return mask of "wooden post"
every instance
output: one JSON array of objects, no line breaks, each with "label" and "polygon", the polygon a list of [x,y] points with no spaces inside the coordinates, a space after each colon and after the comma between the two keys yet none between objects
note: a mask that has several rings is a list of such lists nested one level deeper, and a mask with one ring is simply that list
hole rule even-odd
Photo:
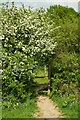
[{"label": "wooden post", "polygon": [[50,64],[48,67],[48,96],[50,93],[50,85],[51,73]]},{"label": "wooden post", "polygon": [[45,70],[45,79],[47,76],[47,71],[46,64],[44,68]]}]

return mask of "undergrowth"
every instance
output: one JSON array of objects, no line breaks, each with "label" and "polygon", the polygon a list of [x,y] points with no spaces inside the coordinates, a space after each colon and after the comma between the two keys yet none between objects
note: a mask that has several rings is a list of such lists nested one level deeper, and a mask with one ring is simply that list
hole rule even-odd
[{"label": "undergrowth", "polygon": [[38,108],[37,107],[36,100],[34,99],[30,99],[32,100],[26,100],[26,102],[22,103],[21,103],[16,106],[15,107],[14,109],[12,108],[13,109],[9,108],[4,108],[2,111],[2,118],[34,118],[34,114],[37,110]]},{"label": "undergrowth", "polygon": [[65,100],[69,99],[66,97],[66,98],[58,96],[59,95],[54,95],[52,98],[53,101],[57,103],[57,107],[59,107],[63,114],[64,118],[78,118],[78,103],[76,101],[74,104],[74,102],[66,104]]}]

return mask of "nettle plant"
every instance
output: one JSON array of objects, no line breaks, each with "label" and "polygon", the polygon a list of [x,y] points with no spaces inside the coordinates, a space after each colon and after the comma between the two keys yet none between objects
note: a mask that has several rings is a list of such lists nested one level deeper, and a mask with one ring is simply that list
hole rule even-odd
[{"label": "nettle plant", "polygon": [[47,58],[54,54],[54,49],[56,45],[56,38],[55,34],[56,30],[60,27],[56,27],[56,26],[53,21],[52,21],[47,17],[46,16],[46,12],[45,10],[41,8],[34,11],[35,12],[31,11],[30,6],[28,9],[24,8],[24,4],[22,8],[16,9],[18,8],[14,6],[14,3],[12,3],[12,7],[11,8],[5,7],[3,6],[1,10],[1,16],[2,37],[2,41],[3,55],[2,59],[3,65],[3,82],[2,80],[3,89],[2,87],[3,93],[2,95],[3,99],[3,105],[10,107],[12,105],[16,103],[21,101],[21,100],[25,99],[28,94],[29,93],[33,91],[31,91],[31,87],[33,80],[34,76],[33,69],[37,66],[38,62],[45,62]]}]

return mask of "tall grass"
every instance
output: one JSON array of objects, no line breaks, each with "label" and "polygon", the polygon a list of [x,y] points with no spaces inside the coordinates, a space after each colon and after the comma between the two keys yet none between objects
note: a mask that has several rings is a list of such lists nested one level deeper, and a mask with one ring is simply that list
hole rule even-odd
[{"label": "tall grass", "polygon": [[2,112],[2,118],[34,118],[34,114],[37,110],[38,108],[36,102],[36,100],[34,99],[30,100],[28,100],[25,102],[21,104],[20,104],[16,107],[14,108],[16,109],[14,109],[8,108],[10,109],[7,108],[3,109]]},{"label": "tall grass", "polygon": [[53,101],[57,103],[57,107],[59,107],[63,113],[64,118],[78,118],[78,114],[79,116],[78,111],[78,103],[77,102],[73,103],[69,103],[66,107],[63,106],[64,100],[64,98],[62,97],[60,97],[56,95],[55,94],[52,98]]}]

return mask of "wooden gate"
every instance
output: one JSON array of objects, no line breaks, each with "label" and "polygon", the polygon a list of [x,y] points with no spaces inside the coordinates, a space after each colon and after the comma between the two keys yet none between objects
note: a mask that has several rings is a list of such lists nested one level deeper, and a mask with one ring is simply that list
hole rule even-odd
[{"label": "wooden gate", "polygon": [[[46,76],[46,71],[45,73],[44,77],[37,77],[38,78],[43,78],[44,80],[45,76],[47,79],[48,77],[48,84],[36,84],[32,85],[35,87],[35,92],[37,93],[44,92],[42,93],[46,92],[49,96],[50,92],[50,88],[51,78],[51,69],[49,65],[48,67],[48,76]],[[45,70],[46,70],[46,66],[45,65]],[[46,89],[48,90],[45,90]]]}]

